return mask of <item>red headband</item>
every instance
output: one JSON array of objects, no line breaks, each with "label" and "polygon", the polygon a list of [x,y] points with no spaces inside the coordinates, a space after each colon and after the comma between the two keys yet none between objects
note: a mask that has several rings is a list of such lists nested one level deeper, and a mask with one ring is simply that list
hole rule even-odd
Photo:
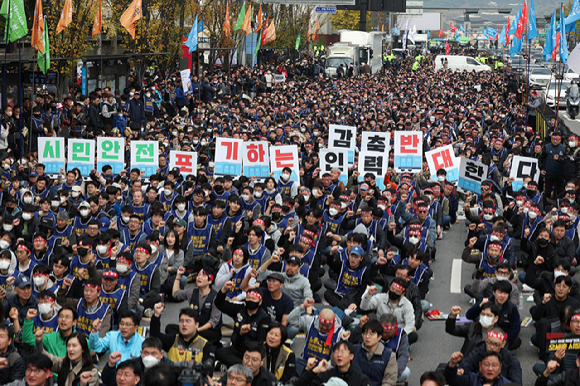
[{"label": "red headband", "polygon": [[492,231],[492,235],[498,236],[502,236],[503,238],[503,233],[499,231]]},{"label": "red headband", "polygon": [[391,283],[391,284],[393,287],[402,291],[405,292],[405,288],[402,285],[395,282]]},{"label": "red headband", "polygon": [[22,245],[18,245],[17,248],[18,249],[22,249],[28,252],[29,253],[30,253],[30,249],[25,246],[26,245],[20,244]]},{"label": "red headband", "polygon": [[421,205],[420,207],[419,205],[417,209],[422,211],[426,211],[428,210],[427,206]]},{"label": "red headband", "polygon": [[126,262],[130,264],[133,262],[131,261],[124,256],[119,256],[118,258],[117,256],[117,261],[122,261]]},{"label": "red headband", "polygon": [[488,250],[490,248],[495,248],[500,250],[501,251],[503,250],[503,246],[498,244],[489,244],[488,246]]},{"label": "red headband", "polygon": [[304,229],[303,232],[304,235],[308,235],[314,237],[315,235],[315,233],[306,229]]},{"label": "red headband", "polygon": [[503,334],[491,331],[488,331],[487,336],[487,337],[501,339],[499,340],[506,341],[507,337],[507,334]]},{"label": "red headband", "polygon": [[381,323],[384,329],[384,330],[389,331],[396,331],[398,328],[398,323],[397,323],[393,326],[394,325],[389,325]]},{"label": "red headband", "polygon": [[282,210],[283,209],[279,208],[275,207],[277,208],[272,208],[271,211],[274,212],[282,212]]},{"label": "red headband", "polygon": [[109,278],[118,279],[118,274],[116,272],[110,271],[104,271],[102,275],[103,278]]},{"label": "red headband", "polygon": [[329,320],[322,318],[319,314],[319,322],[321,322],[325,324],[330,324],[332,325],[330,330],[326,338],[325,345],[327,346],[331,346],[332,340],[332,338],[334,334],[335,323],[335,319]]},{"label": "red headband", "polygon": [[305,242],[309,244],[312,243],[312,240],[309,238],[303,235],[303,236],[300,237],[300,240]]},{"label": "red headband", "polygon": [[372,211],[361,211],[361,214],[364,215],[372,215]]},{"label": "red headband", "polygon": [[265,225],[264,221],[260,219],[256,219],[253,223],[253,225]]},{"label": "red headband", "polygon": [[213,282],[214,277],[215,276],[202,269],[199,272],[199,274],[203,274],[207,275],[211,282]]},{"label": "red headband", "polygon": [[237,249],[235,250],[234,250],[233,254],[241,254],[243,255],[244,253],[242,249]]},{"label": "red headband", "polygon": [[580,314],[575,314],[577,315],[573,315],[571,319],[572,320],[580,320]]},{"label": "red headband", "polygon": [[42,241],[46,242],[46,238],[45,240],[43,237],[37,236],[39,237],[34,238],[34,241]]},{"label": "red headband", "polygon": [[558,220],[570,220],[570,216],[569,216],[566,214],[562,214],[558,216]]},{"label": "red headband", "polygon": [[102,290],[101,289],[101,286],[97,285],[95,285],[88,283],[90,284],[86,284],[85,287],[92,288],[98,291]]},{"label": "red headband", "polygon": [[410,224],[409,227],[410,230],[420,230],[422,226],[419,224]]},{"label": "red headband", "polygon": [[258,292],[254,291],[250,291],[246,293],[246,298],[247,296],[247,295],[251,295],[255,296],[261,300],[262,300],[262,294],[261,296]]},{"label": "red headband", "polygon": [[49,301],[53,303],[56,301],[53,298],[49,297],[45,297],[37,299],[40,301]]},{"label": "red headband", "polygon": [[349,199],[351,198],[345,195],[341,195],[340,197],[339,195],[339,199],[343,199],[347,201],[351,200]]},{"label": "red headband", "polygon": [[151,253],[146,249],[142,247],[137,247],[136,249],[135,247],[135,252],[143,252],[149,254]]}]

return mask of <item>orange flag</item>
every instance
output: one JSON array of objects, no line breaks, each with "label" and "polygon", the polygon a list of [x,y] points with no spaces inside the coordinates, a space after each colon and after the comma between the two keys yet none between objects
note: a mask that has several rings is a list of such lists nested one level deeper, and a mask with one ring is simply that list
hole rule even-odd
[{"label": "orange flag", "polygon": [[31,41],[31,46],[41,53],[43,53],[44,47],[43,41],[44,31],[44,18],[42,6],[42,0],[37,0],[35,8],[34,19]]},{"label": "orange flag", "polygon": [[260,6],[257,17],[257,26],[256,31],[258,31],[263,27],[263,23],[262,18],[263,18],[262,13],[262,9],[261,4]]},{"label": "orange flag", "polygon": [[310,41],[311,39],[312,33],[312,29],[311,29],[312,27],[310,22],[309,20],[309,25],[307,35],[307,41]]},{"label": "orange flag", "polygon": [[242,29],[246,33],[246,37],[251,31],[251,22],[252,8],[251,4],[250,4],[246,12],[246,14],[243,22]]},{"label": "orange flag", "polygon": [[102,32],[102,0],[99,0],[98,8],[97,8],[93,25],[92,32],[92,36],[94,39],[94,37]]},{"label": "orange flag", "polygon": [[229,37],[231,33],[231,24],[229,14],[229,2],[226,7],[226,12],[225,19],[223,27],[223,32],[226,37]]},{"label": "orange flag", "polygon": [[142,0],[133,0],[133,1],[121,17],[120,21],[122,26],[130,33],[133,38],[135,38],[135,31],[136,23],[142,16],[142,8],[141,10]]},{"label": "orange flag", "polygon": [[316,34],[320,28],[319,21],[318,22],[318,17],[317,15],[315,22],[315,24],[313,34]]},{"label": "orange flag", "polygon": [[266,31],[266,35],[264,41],[265,43],[263,44],[266,44],[275,40],[276,38],[276,32],[275,28],[274,21],[272,20]]},{"label": "orange flag", "polygon": [[72,21],[72,0],[66,0],[63,8],[62,11],[58,25],[57,24],[56,34],[58,34],[62,31],[67,28]]}]

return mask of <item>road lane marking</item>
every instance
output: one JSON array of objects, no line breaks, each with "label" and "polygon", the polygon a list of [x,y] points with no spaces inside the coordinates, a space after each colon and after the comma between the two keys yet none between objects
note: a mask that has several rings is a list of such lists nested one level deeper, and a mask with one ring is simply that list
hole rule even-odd
[{"label": "road lane marking", "polygon": [[450,285],[450,292],[453,293],[462,293],[461,284],[462,259],[454,259],[452,265]]}]

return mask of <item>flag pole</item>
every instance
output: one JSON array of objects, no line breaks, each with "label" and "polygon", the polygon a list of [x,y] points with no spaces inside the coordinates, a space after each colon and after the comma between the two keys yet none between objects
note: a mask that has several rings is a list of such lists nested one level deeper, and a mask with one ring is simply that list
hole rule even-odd
[{"label": "flag pole", "polygon": [[[143,23],[144,21],[142,16],[141,18],[140,27],[140,89],[141,87],[140,93],[142,94],[140,97],[141,102],[140,123],[140,128],[142,128],[142,124],[144,112],[144,104],[143,100],[144,96],[143,83],[143,76],[144,72],[143,65],[143,34],[144,28]],[[142,7],[143,9],[143,3],[146,3],[143,0]]]},{"label": "flag pole", "polygon": [[[10,0],[8,0],[8,14],[7,18],[4,38],[5,42],[5,53],[3,73],[2,99],[1,103],[2,109],[2,114],[4,111],[5,102],[6,96],[6,76],[7,68],[6,70],[7,62],[7,52],[9,40],[10,32],[10,25],[11,5]],[[5,33],[8,32],[8,35]]]},{"label": "flag pole", "polygon": [[[18,47],[19,59],[19,89],[18,87],[19,101],[17,105],[22,106],[22,80],[21,59],[21,45],[20,38],[17,43]],[[20,139],[20,143],[19,152],[20,160],[22,159],[22,155],[24,144],[23,138],[22,135],[22,107],[21,106],[20,111],[19,120]]]},{"label": "flag pole", "polygon": [[[46,106],[47,102],[46,98],[47,94],[47,78],[48,70],[46,66],[46,54],[43,55],[44,69],[44,86],[45,86],[42,92],[43,92],[44,106],[44,113],[46,117]],[[46,32],[43,32],[43,50],[44,50],[48,49],[44,46],[45,41],[44,40],[44,33],[48,34],[47,30]],[[47,28],[46,21],[46,17],[44,14],[43,22],[43,26]]]},{"label": "flag pole", "polygon": [[[557,84],[558,93],[557,91],[556,110],[556,114],[555,131],[557,134],[558,130],[559,112],[559,108],[560,96],[562,80],[560,79],[559,78],[559,83],[557,78],[558,86]],[[560,77],[560,71],[561,61],[562,60],[558,61],[558,66],[557,77]],[[561,34],[562,32],[562,25],[561,27]]]}]

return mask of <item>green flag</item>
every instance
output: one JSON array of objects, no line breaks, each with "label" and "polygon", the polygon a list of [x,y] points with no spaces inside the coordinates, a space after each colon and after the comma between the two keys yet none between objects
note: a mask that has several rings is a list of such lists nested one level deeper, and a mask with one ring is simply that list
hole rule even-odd
[{"label": "green flag", "polygon": [[257,37],[257,41],[255,50],[254,55],[255,56],[257,55],[259,50],[261,46],[260,34],[258,32]]},{"label": "green flag", "polygon": [[297,37],[295,45],[295,49],[298,50],[300,45],[301,39],[301,35],[299,31],[299,35]]},{"label": "green flag", "polygon": [[[7,19],[5,31],[5,42],[13,42],[27,35],[28,31],[24,6],[23,0],[4,0],[0,11],[0,15],[4,16]],[[7,10],[10,5],[10,12]]]},{"label": "green flag", "polygon": [[37,62],[39,67],[45,75],[50,66],[50,51],[48,35],[48,31],[46,19],[44,21],[43,47],[44,45],[43,53],[38,52],[38,57]]},{"label": "green flag", "polygon": [[237,31],[241,29],[242,28],[245,17],[246,11],[245,6],[245,2],[244,2],[241,9],[235,25],[234,27],[234,31]]}]

